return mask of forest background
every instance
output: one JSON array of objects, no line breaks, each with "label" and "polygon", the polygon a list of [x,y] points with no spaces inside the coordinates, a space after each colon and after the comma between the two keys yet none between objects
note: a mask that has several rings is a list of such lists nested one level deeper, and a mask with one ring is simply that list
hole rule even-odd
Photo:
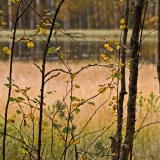
[{"label": "forest background", "polygon": [[[65,29],[99,29],[97,30],[104,29],[119,29],[119,20],[120,20],[122,16],[118,9],[116,5],[116,1],[108,0],[89,0],[85,1],[81,0],[78,1],[74,0],[68,0],[62,7],[61,11],[59,13],[56,21],[62,25]],[[45,15],[45,10],[49,10],[50,13],[54,11],[58,2],[60,1],[56,0],[51,0],[53,1],[45,0],[34,0],[31,6],[34,9],[31,9],[31,8],[27,10],[23,17],[21,17],[18,23],[18,28],[22,29],[25,26],[26,29],[35,29],[35,27],[40,19],[40,17],[36,16],[36,12],[38,12],[40,16],[41,15]],[[155,22],[154,16],[157,14],[158,5],[158,1],[156,0],[152,0],[149,4],[146,17],[154,17],[149,20],[150,21],[145,21],[145,26],[144,24],[145,29],[152,27],[152,29],[154,28],[156,24],[152,24],[151,22]],[[10,1],[6,1],[2,0],[0,2],[0,11],[6,13],[6,15],[9,14],[11,19],[15,17],[16,11],[17,10],[11,7],[12,5]],[[136,4],[136,0],[132,0],[131,2],[130,0],[130,13],[133,13],[135,4]],[[130,15],[128,24],[129,28],[132,27],[132,15],[131,17]],[[122,2],[119,6],[120,10],[124,11],[124,6]],[[11,28],[12,27],[11,22],[10,20],[7,27]],[[22,4],[22,9],[26,6]]]}]

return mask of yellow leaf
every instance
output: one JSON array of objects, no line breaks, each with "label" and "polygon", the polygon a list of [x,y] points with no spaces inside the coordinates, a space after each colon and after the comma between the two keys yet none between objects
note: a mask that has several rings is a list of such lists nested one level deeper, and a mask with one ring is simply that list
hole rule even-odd
[{"label": "yellow leaf", "polygon": [[1,50],[4,52],[6,52],[8,49],[8,47],[5,47]]},{"label": "yellow leaf", "polygon": [[71,78],[73,81],[76,76],[76,73],[71,73]]},{"label": "yellow leaf", "polygon": [[38,140],[36,139],[33,140],[35,141],[33,142],[38,143]]},{"label": "yellow leaf", "polygon": [[102,57],[104,61],[106,61],[110,58],[109,57],[102,53],[101,56]]},{"label": "yellow leaf", "polygon": [[6,52],[6,54],[11,54],[11,51],[8,49]]},{"label": "yellow leaf", "polygon": [[45,128],[43,128],[40,130],[44,133],[46,133],[47,132]]},{"label": "yellow leaf", "polygon": [[73,108],[78,106],[80,104],[78,103],[73,103],[72,106]]},{"label": "yellow leaf", "polygon": [[76,97],[76,101],[80,101],[80,99]]},{"label": "yellow leaf", "polygon": [[113,103],[113,101],[110,101],[108,105],[111,106]]},{"label": "yellow leaf", "polygon": [[106,55],[102,53],[101,56],[103,59]]},{"label": "yellow leaf", "polygon": [[110,47],[107,49],[111,52],[114,50],[112,49],[114,48]]},{"label": "yellow leaf", "polygon": [[120,66],[124,66],[126,65],[120,62],[118,65]]},{"label": "yellow leaf", "polygon": [[119,45],[118,45],[116,46],[116,50],[118,50],[122,47]]},{"label": "yellow leaf", "polygon": [[102,59],[105,61],[106,61],[110,58],[106,56]]},{"label": "yellow leaf", "polygon": [[117,121],[117,117],[116,118],[115,116],[114,121]]},{"label": "yellow leaf", "polygon": [[112,99],[113,100],[117,100],[117,96],[113,96]]},{"label": "yellow leaf", "polygon": [[34,43],[32,42],[28,42],[27,45],[28,48],[30,48],[34,47]]},{"label": "yellow leaf", "polygon": [[13,123],[15,123],[15,119],[8,119],[8,122]]},{"label": "yellow leaf", "polygon": [[105,92],[107,88],[108,87],[101,87],[103,88],[99,88],[99,90],[98,90],[101,94]]},{"label": "yellow leaf", "polygon": [[7,22],[3,21],[0,23],[4,26],[7,25]]},{"label": "yellow leaf", "polygon": [[105,38],[101,37],[100,38],[101,40],[105,40]]},{"label": "yellow leaf", "polygon": [[112,113],[113,116],[116,112],[114,110],[113,109],[111,113]]},{"label": "yellow leaf", "polygon": [[2,51],[7,54],[11,54],[11,50],[7,47],[3,47]]},{"label": "yellow leaf", "polygon": [[13,3],[15,3],[15,0],[9,0]]},{"label": "yellow leaf", "polygon": [[78,139],[74,141],[73,144],[79,144],[80,143],[80,139]]},{"label": "yellow leaf", "polygon": [[120,21],[120,24],[125,24],[125,19],[123,17]]},{"label": "yellow leaf", "polygon": [[77,84],[75,84],[74,87],[78,89],[79,88],[81,87]]},{"label": "yellow leaf", "polygon": [[27,96],[27,89],[20,89],[20,91],[26,98]]},{"label": "yellow leaf", "polygon": [[43,28],[40,28],[40,32],[45,35],[47,34],[47,30]]},{"label": "yellow leaf", "polygon": [[114,105],[113,108],[114,112],[117,108],[117,105]]},{"label": "yellow leaf", "polygon": [[125,25],[120,25],[120,29],[123,30],[125,27]]},{"label": "yellow leaf", "polygon": [[21,40],[25,40],[26,38],[26,36],[23,36],[19,39]]},{"label": "yellow leaf", "polygon": [[112,40],[108,40],[108,43],[112,43],[113,41]]},{"label": "yellow leaf", "polygon": [[72,141],[71,140],[69,137],[67,140],[67,144],[68,144]]},{"label": "yellow leaf", "polygon": [[109,44],[104,44],[104,48],[108,49],[110,47]]},{"label": "yellow leaf", "polygon": [[28,151],[24,149],[21,149],[21,152],[24,154],[28,154]]},{"label": "yellow leaf", "polygon": [[112,156],[115,156],[115,153],[112,153]]},{"label": "yellow leaf", "polygon": [[115,42],[113,43],[118,45],[120,43],[117,41],[117,37],[114,41]]}]

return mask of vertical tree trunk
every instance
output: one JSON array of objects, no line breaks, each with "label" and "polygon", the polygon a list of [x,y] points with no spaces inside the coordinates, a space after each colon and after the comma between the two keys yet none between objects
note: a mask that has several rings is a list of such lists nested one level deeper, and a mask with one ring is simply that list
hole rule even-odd
[{"label": "vertical tree trunk", "polygon": [[158,75],[159,87],[159,93],[160,91],[160,0],[158,0],[158,57],[157,70]]},{"label": "vertical tree trunk", "polygon": [[133,26],[132,35],[130,43],[130,50],[131,48],[130,55],[130,69],[129,88],[129,96],[128,101],[127,116],[127,120],[126,133],[124,143],[122,147],[122,154],[120,160],[128,160],[129,154],[131,155],[130,159],[132,159],[132,151],[134,135],[135,130],[136,112],[136,105],[137,89],[138,71],[139,55],[138,53],[140,48],[139,43],[139,38],[140,26],[141,22],[142,12],[144,1],[145,0],[137,0],[137,3],[134,10],[134,19]]},{"label": "vertical tree trunk", "polygon": [[90,23],[90,9],[88,8],[86,12],[87,12],[87,29],[90,29],[91,28]]},{"label": "vertical tree trunk", "polygon": [[[33,29],[34,27],[34,20],[33,16],[34,18],[34,14],[33,10],[31,10],[30,15],[32,18],[30,18],[30,29]],[[34,1],[31,5],[34,9]],[[37,20],[37,22],[38,22],[38,21]]]},{"label": "vertical tree trunk", "polygon": [[[41,12],[41,8],[42,10],[41,5],[43,5],[42,3],[40,6],[40,0],[36,0],[35,7],[36,10],[39,15],[41,15],[42,11]],[[36,16],[36,23],[40,21],[40,17],[38,16]],[[35,26],[34,27],[38,24],[34,24]]]},{"label": "vertical tree trunk", "polygon": [[97,7],[97,1],[95,0],[93,0],[93,4],[94,16],[95,29],[99,28],[98,27],[98,23],[97,14],[98,14]]},{"label": "vertical tree trunk", "polygon": [[81,29],[82,29],[82,14],[83,13],[79,12],[78,19],[78,28]]},{"label": "vertical tree trunk", "polygon": [[103,17],[102,15],[103,19],[103,29],[104,29],[108,28],[108,21],[107,18],[108,20],[107,15],[108,11],[106,14],[106,7],[108,2],[105,0],[103,0],[103,5],[102,9]]},{"label": "vertical tree trunk", "polygon": [[[116,141],[116,159],[118,160],[120,157],[121,149],[122,139],[122,135],[123,119],[123,109],[124,97],[127,92],[126,91],[125,71],[125,66],[121,66],[121,72],[122,76],[121,83],[121,89],[119,95],[119,99],[117,109],[117,124]],[[128,28],[128,24],[129,8],[129,0],[126,0],[125,5],[125,14],[124,12],[125,23],[126,27],[124,28],[123,37],[122,46],[123,46],[121,54],[121,63],[125,64],[126,58],[126,46],[127,40]]]}]

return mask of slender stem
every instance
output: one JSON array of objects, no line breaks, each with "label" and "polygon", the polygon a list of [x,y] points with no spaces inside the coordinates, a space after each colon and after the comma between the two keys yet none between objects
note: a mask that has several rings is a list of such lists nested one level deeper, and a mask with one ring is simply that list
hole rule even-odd
[{"label": "slender stem", "polygon": [[41,158],[41,149],[42,143],[41,145],[42,138],[41,140],[42,136],[42,131],[41,133],[42,127],[43,111],[44,94],[45,80],[45,71],[46,59],[47,53],[49,46],[52,35],[53,30],[54,28],[55,22],[61,6],[65,0],[61,0],[57,8],[54,16],[52,20],[52,24],[51,26],[49,35],[47,41],[43,57],[42,67],[41,76],[41,90],[40,88],[41,96],[40,104],[39,119],[39,124],[38,139],[38,154],[37,156],[38,160],[42,159]]},{"label": "slender stem", "polygon": [[[10,64],[9,77],[11,81],[9,82],[10,86],[12,83],[12,73],[13,57],[15,44],[15,40],[17,27],[18,19],[20,8],[22,1],[22,0],[19,2],[17,13],[16,16],[16,20],[14,24],[14,29],[12,43],[11,53]],[[6,143],[7,127],[8,111],[10,100],[9,102],[9,98],[11,95],[11,87],[8,89],[8,97],[5,109],[5,118],[4,127],[3,142],[3,147],[2,152],[3,160],[7,159],[6,158],[5,156],[6,152]]]}]

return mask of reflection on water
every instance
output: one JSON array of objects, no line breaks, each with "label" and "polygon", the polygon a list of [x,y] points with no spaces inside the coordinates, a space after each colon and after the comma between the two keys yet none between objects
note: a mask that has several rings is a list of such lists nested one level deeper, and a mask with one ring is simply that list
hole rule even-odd
[{"label": "reflection on water", "polygon": [[[57,47],[60,46],[62,51],[64,52],[66,58],[69,60],[80,59],[78,60],[89,59],[99,59],[101,53],[106,53],[106,51],[103,46],[104,42],[102,41],[90,41],[90,42],[83,40],[85,41],[76,42],[70,41],[64,40],[66,41],[58,41],[57,43]],[[14,58],[16,60],[38,60],[42,59],[44,51],[45,45],[45,43],[41,42],[37,42],[33,43],[35,44],[34,48],[29,49],[26,45],[26,43],[18,43],[15,45]],[[141,61],[145,61],[153,63],[156,63],[157,51],[157,42],[153,42],[147,41],[142,43],[140,56]],[[10,46],[11,48],[11,42],[0,42],[0,48],[2,48],[5,46]],[[9,56],[2,53],[0,54],[0,58],[1,60],[5,60],[9,59]],[[55,54],[48,56],[48,60],[57,60],[57,56]],[[116,52],[115,53],[111,53],[113,54],[118,56]]]}]

